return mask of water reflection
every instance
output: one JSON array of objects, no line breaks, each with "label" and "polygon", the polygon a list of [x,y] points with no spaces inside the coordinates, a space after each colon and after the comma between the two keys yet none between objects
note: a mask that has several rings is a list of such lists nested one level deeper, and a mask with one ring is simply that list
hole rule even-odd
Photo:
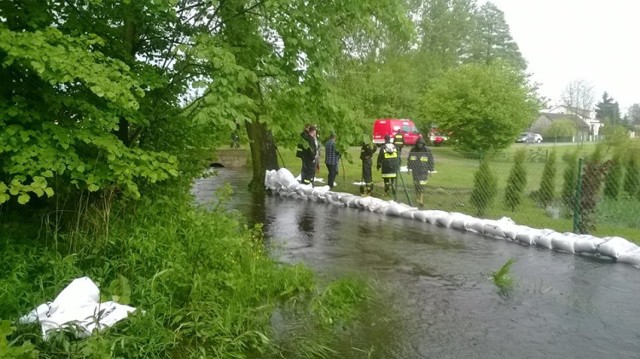
[{"label": "water reflection", "polygon": [[[319,203],[270,197],[259,199],[247,194],[243,174],[228,173],[210,183],[196,183],[199,199],[207,198],[216,181],[230,181],[239,193],[231,205],[255,220],[264,222],[265,235],[274,256],[285,262],[304,262],[318,273],[321,278],[332,278],[355,273],[372,278],[390,293],[385,308],[373,308],[368,322],[361,329],[358,337],[345,338],[345,350],[355,358],[366,357],[362,352],[349,351],[348,344],[363,349],[374,348],[373,357],[390,358],[635,358],[640,348],[640,302],[636,298],[640,285],[640,271],[630,266],[529,247],[440,228],[417,221],[390,217]],[[516,258],[511,275],[516,282],[510,296],[501,296],[489,278],[491,273],[501,267],[510,258]]]}]

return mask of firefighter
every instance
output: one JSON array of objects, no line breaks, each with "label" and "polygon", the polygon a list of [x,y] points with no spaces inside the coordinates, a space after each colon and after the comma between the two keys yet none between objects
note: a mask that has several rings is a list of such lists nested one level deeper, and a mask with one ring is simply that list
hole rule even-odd
[{"label": "firefighter", "polygon": [[401,129],[398,129],[397,133],[394,135],[393,139],[393,143],[396,148],[400,157],[402,149],[404,147],[405,143],[404,139],[404,135]]},{"label": "firefighter", "polygon": [[361,148],[360,158],[362,162],[362,183],[360,187],[360,193],[363,195],[371,195],[373,190],[372,169],[372,158],[375,152],[375,148],[371,144],[364,142]]},{"label": "firefighter", "polygon": [[389,195],[389,191],[392,191],[395,196],[396,189],[395,185],[399,163],[398,151],[395,146],[391,141],[390,135],[385,135],[385,143],[381,148],[377,160],[377,169],[382,170],[382,176],[384,183],[384,191],[385,195]]},{"label": "firefighter", "polygon": [[424,187],[427,183],[428,176],[430,172],[434,171],[435,163],[431,150],[427,146],[423,138],[421,136],[417,141],[415,146],[411,150],[408,156],[408,169],[412,172],[415,189],[418,199],[418,206],[422,207],[424,203],[423,201]]}]

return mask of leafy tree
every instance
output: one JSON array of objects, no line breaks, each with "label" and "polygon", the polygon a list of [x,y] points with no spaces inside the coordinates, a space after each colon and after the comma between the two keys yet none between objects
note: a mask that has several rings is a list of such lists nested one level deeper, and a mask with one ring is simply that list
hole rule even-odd
[{"label": "leafy tree", "polygon": [[526,70],[527,65],[519,50],[518,46],[511,36],[509,28],[504,17],[504,13],[495,5],[491,2],[487,2],[480,7],[475,16],[475,31],[471,32],[471,40],[470,59],[475,62],[490,64],[498,62],[509,64],[510,66],[523,72]]},{"label": "leafy tree", "polygon": [[574,136],[577,132],[575,122],[569,119],[559,119],[552,122],[544,131],[543,135],[550,138],[567,137]]},{"label": "leafy tree", "polygon": [[497,180],[490,167],[489,160],[485,157],[480,163],[480,165],[474,176],[474,186],[471,194],[470,201],[477,211],[477,215],[484,216],[487,210],[492,204],[497,193]]},{"label": "leafy tree", "polygon": [[596,104],[596,118],[606,123],[614,126],[619,125],[621,121],[620,114],[619,104],[606,92],[603,93],[602,100]]},{"label": "leafy tree", "polygon": [[517,72],[500,65],[489,65],[469,64],[449,71],[436,81],[424,97],[421,105],[425,120],[438,124],[440,128],[453,132],[456,148],[467,152],[503,149],[510,145],[518,133],[527,126],[536,113],[537,104],[524,80]]},{"label": "leafy tree", "polygon": [[524,149],[517,151],[514,157],[514,163],[508,178],[504,199],[505,206],[512,211],[515,211],[522,201],[523,195],[527,182],[527,173],[524,164],[526,153]]},{"label": "leafy tree", "polygon": [[538,196],[538,198],[543,206],[547,206],[552,203],[555,197],[555,180],[557,168],[555,167],[557,166],[556,161],[557,155],[555,151],[551,151],[545,162],[545,165],[542,173]]}]

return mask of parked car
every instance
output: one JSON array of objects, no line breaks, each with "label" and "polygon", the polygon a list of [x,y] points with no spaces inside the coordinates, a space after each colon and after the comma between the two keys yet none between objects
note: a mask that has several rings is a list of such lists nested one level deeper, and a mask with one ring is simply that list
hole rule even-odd
[{"label": "parked car", "polygon": [[520,134],[518,138],[516,140],[517,143],[540,143],[544,140],[540,134],[529,132],[525,132]]},{"label": "parked car", "polygon": [[433,145],[438,146],[449,140],[449,136],[440,132],[437,128],[432,128],[430,132],[429,133],[429,140]]},{"label": "parked car", "polygon": [[402,131],[405,145],[415,145],[418,138],[421,136],[413,121],[406,119],[378,119],[374,121],[373,130],[373,142],[378,145],[384,144],[384,138],[387,134],[392,137],[400,130]]}]

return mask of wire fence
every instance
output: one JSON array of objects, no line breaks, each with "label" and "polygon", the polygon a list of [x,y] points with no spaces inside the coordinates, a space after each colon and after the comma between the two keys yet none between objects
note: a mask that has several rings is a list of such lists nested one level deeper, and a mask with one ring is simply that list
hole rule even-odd
[{"label": "wire fence", "polygon": [[[615,155],[603,153],[594,146],[581,152],[574,148],[557,149],[547,146],[532,146],[503,152],[483,155],[479,153],[436,152],[436,171],[430,175],[423,196],[424,208],[444,210],[489,218],[511,217],[517,223],[539,228],[546,228],[577,233],[589,233],[607,236],[618,235],[633,240],[640,240],[640,158],[632,151]],[[397,181],[397,190],[394,197],[397,201],[417,205],[420,197],[414,186],[411,172],[400,171]]]}]

